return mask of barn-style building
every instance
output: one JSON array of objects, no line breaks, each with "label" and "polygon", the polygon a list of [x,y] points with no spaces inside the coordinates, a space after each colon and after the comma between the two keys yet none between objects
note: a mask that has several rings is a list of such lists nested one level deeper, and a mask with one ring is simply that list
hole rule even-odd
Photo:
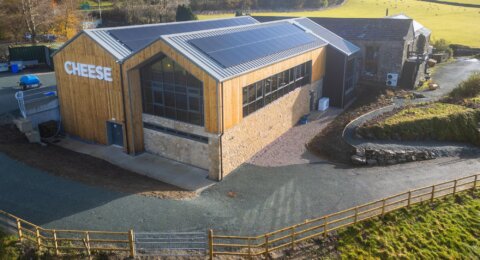
[{"label": "barn-style building", "polygon": [[[297,123],[300,118],[315,108],[320,97],[329,96],[333,105],[343,107],[354,99],[356,80],[355,69],[350,66],[355,63],[359,48],[319,25],[306,18],[300,18],[261,23],[250,17],[211,20],[84,30],[66,44],[54,54],[54,58],[63,128],[67,134],[95,143],[120,147],[133,156],[140,153],[147,152],[209,170],[210,179],[220,180]],[[330,64],[326,61],[328,55],[333,55],[338,62]]]}]

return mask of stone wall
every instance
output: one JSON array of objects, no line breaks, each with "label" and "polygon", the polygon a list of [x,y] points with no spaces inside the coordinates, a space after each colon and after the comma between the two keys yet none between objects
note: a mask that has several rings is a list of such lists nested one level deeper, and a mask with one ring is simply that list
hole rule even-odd
[{"label": "stone wall", "polygon": [[299,88],[246,117],[238,124],[225,132],[222,138],[222,150],[223,176],[227,175],[258,152],[298,123],[299,119],[304,115],[310,113],[310,90],[317,91],[320,87],[321,81],[317,81],[310,85]]},{"label": "stone wall", "polygon": [[[403,63],[406,57],[406,53],[405,46],[403,41],[363,41],[355,40],[357,41],[351,41],[361,49],[360,74],[360,79],[365,80],[377,82],[383,85],[385,84],[388,73],[398,73],[400,77],[402,71]],[[366,50],[368,46],[379,47],[378,67],[377,72],[375,75],[368,74],[365,70],[365,58]]]},{"label": "stone wall", "polygon": [[[148,123],[173,129],[184,132],[206,137],[210,138],[208,144],[182,137],[146,128],[144,128],[144,135],[145,149],[147,152],[185,163],[205,169],[210,170],[211,166],[211,153],[214,153],[213,157],[218,157],[218,148],[215,147],[216,142],[215,141],[216,136],[206,133],[202,127],[184,123],[160,117],[144,114],[143,117],[143,121]],[[210,146],[211,143],[213,147]]]}]

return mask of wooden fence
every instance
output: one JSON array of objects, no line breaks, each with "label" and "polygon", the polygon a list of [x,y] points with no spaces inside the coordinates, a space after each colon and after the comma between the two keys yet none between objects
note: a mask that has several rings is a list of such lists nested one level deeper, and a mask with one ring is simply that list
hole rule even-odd
[{"label": "wooden fence", "polygon": [[92,231],[78,230],[66,230],[46,229],[8,213],[0,210],[0,226],[7,231],[16,233],[20,242],[26,244],[30,244],[34,246],[40,251],[49,251],[56,255],[71,254],[84,254],[90,257],[94,251],[99,252],[122,252],[127,254],[131,257],[135,257],[134,236],[133,230],[126,232]]},{"label": "wooden fence", "polygon": [[209,259],[213,259],[216,256],[226,256],[255,257],[262,255],[267,255],[274,250],[289,248],[294,249],[296,244],[309,239],[317,237],[326,237],[329,232],[348,226],[354,225],[359,222],[383,215],[389,212],[415,204],[426,201],[432,201],[437,198],[467,190],[473,190],[477,188],[480,174],[479,174],[409,191],[332,214],[313,219],[308,219],[301,223],[284,228],[268,233],[253,237],[247,236],[234,236],[218,235],[214,234],[212,230],[209,231]]},{"label": "wooden fence", "polygon": [[[366,220],[383,215],[392,211],[426,201],[432,201],[437,198],[463,191],[476,189],[479,185],[479,174],[409,191],[332,214],[313,219],[308,219],[303,222],[271,232],[257,236],[237,236],[217,235],[210,229],[208,233],[208,248],[209,260],[217,256],[226,256],[255,257],[268,254],[273,251],[288,248],[294,249],[297,243],[317,237],[326,237],[329,232]],[[52,252],[56,255],[82,253],[91,256],[92,252],[123,252],[134,258],[136,254],[134,231],[122,232],[46,229],[8,213],[0,210],[0,226],[6,230],[17,234],[20,242],[33,244],[40,251],[47,250]]]}]

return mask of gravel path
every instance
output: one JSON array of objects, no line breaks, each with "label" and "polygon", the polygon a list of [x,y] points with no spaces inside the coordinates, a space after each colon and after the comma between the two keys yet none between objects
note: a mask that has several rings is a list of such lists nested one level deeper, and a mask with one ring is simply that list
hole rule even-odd
[{"label": "gravel path", "polygon": [[250,159],[248,163],[259,166],[270,167],[283,166],[296,164],[315,163],[323,161],[317,156],[313,154],[306,148],[306,144],[320,132],[337,116],[344,110],[336,108],[330,108],[324,112],[313,112],[309,117],[309,122],[304,125],[298,125],[292,128],[276,140],[263,149]]},{"label": "gravel path", "polygon": [[[425,141],[411,141],[371,140],[363,139],[355,137],[355,132],[356,128],[368,121],[382,114],[405,105],[405,100],[400,99],[396,99],[393,105],[376,110],[366,114],[352,121],[344,130],[344,137],[345,141],[354,146],[361,148],[393,150],[430,151],[441,157],[462,156],[471,156],[480,154],[480,148],[463,143],[451,142]],[[437,100],[449,93],[453,89],[462,81],[468,78],[474,71],[480,71],[480,61],[477,59],[471,59],[461,58],[456,61],[441,65],[437,69],[433,76],[434,82],[440,83],[440,88],[434,91],[428,91],[420,93],[426,97],[413,100],[408,104],[433,101]]]}]

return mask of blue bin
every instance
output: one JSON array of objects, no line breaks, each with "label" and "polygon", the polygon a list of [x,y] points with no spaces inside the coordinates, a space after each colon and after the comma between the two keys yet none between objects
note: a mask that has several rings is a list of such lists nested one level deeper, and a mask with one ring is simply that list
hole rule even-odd
[{"label": "blue bin", "polygon": [[18,64],[12,64],[11,67],[11,72],[14,73],[18,73],[19,72],[19,68]]}]

